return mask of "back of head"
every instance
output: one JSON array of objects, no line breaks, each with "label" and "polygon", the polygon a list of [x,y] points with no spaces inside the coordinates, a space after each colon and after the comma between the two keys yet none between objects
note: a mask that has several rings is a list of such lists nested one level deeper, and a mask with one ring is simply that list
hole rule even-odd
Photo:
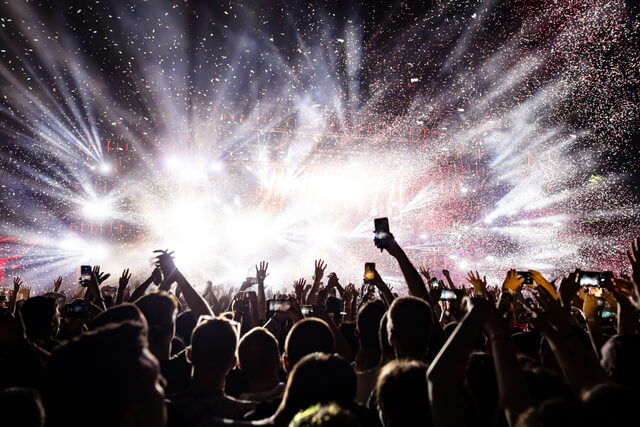
[{"label": "back of head", "polygon": [[[56,426],[85,426],[90,419],[93,425],[108,426],[116,426],[120,424],[127,408],[145,395],[140,370],[140,358],[146,346],[143,325],[131,322],[125,322],[120,324],[111,324],[86,334],[77,340],[69,342],[53,353],[45,367],[45,381],[43,397],[47,416],[47,425]],[[74,402],[74,411],[68,411],[68,402]]]},{"label": "back of head", "polygon": [[138,309],[134,304],[128,303],[123,304],[112,307],[96,316],[91,323],[89,329],[92,330],[102,327],[110,323],[120,323],[126,321],[131,321],[141,323],[146,325],[146,320],[140,309]]},{"label": "back of head", "polygon": [[165,292],[155,292],[143,296],[135,301],[135,305],[142,311],[148,323],[150,329],[159,327],[164,328],[173,328],[178,305],[176,298],[172,294]]},{"label": "back of head", "polygon": [[334,403],[326,405],[315,405],[305,410],[298,413],[288,426],[290,427],[358,427],[362,425],[356,415],[348,410]]},{"label": "back of head", "polygon": [[201,369],[217,372],[224,374],[231,368],[235,359],[237,340],[237,333],[235,329],[229,321],[223,318],[211,318],[201,322],[194,330],[191,339],[191,348],[189,357],[196,370]]},{"label": "back of head", "polygon": [[287,365],[287,370],[291,370],[300,359],[309,354],[316,352],[331,354],[335,352],[335,340],[332,332],[327,323],[322,320],[314,318],[306,318],[294,324],[287,336],[285,342],[285,350]]},{"label": "back of head", "polygon": [[581,401],[574,397],[561,397],[547,400],[535,407],[531,407],[519,417],[515,427],[583,427],[584,423],[583,406]]},{"label": "back of head", "polygon": [[413,425],[431,425],[431,419],[427,381],[426,377],[427,365],[419,361],[394,360],[383,367],[378,377],[376,388],[376,397],[379,410],[385,427]]},{"label": "back of head", "polygon": [[197,324],[197,320],[195,316],[191,310],[185,310],[177,316],[176,321],[176,335],[182,340],[185,345],[189,345],[192,333]]},{"label": "back of head", "polygon": [[327,404],[334,402],[339,405],[348,407],[353,404],[356,392],[356,385],[357,381],[355,372],[348,362],[341,357],[333,354],[314,353],[305,356],[296,364],[289,376],[279,413],[289,421],[298,412],[316,404]]},{"label": "back of head", "polygon": [[608,374],[611,380],[623,386],[636,387],[640,380],[640,364],[637,363],[640,358],[640,335],[616,335],[608,340],[603,346],[601,350],[602,354],[601,365]]},{"label": "back of head", "polygon": [[372,301],[363,305],[358,312],[356,320],[356,326],[358,330],[358,335],[361,346],[380,350],[379,332],[380,324],[386,310],[381,301]]},{"label": "back of head", "polygon": [[25,327],[26,334],[31,339],[36,340],[49,338],[54,332],[54,325],[56,310],[56,300],[52,298],[41,296],[37,296],[29,298],[25,301],[20,310]]},{"label": "back of head", "polygon": [[238,345],[238,356],[240,368],[245,374],[249,381],[258,381],[267,380],[277,375],[280,365],[280,356],[278,342],[276,338],[266,328],[254,328],[243,336]]},{"label": "back of head", "polygon": [[396,355],[400,354],[404,356],[410,355],[414,357],[420,358],[425,355],[431,334],[432,322],[432,311],[430,306],[424,301],[415,297],[409,296],[395,299],[389,308],[388,323],[387,328],[389,332],[389,337],[394,348]]},{"label": "back of head", "polygon": [[388,321],[388,311],[384,313],[384,314],[381,320],[379,328],[379,339],[381,354],[381,359],[384,363],[385,360],[390,360],[394,358],[394,353],[393,348],[389,342],[387,325]]},{"label": "back of head", "polygon": [[3,426],[11,427],[15,426],[28,427],[40,427],[44,426],[45,418],[45,414],[39,394],[36,390],[25,388],[11,388],[0,391],[0,417]]},{"label": "back of head", "polygon": [[637,396],[633,396],[628,388],[624,388],[616,384],[600,384],[589,391],[589,393],[584,402],[585,418],[589,426],[597,426],[612,425],[612,426],[629,424],[629,421],[637,418],[635,405]]}]

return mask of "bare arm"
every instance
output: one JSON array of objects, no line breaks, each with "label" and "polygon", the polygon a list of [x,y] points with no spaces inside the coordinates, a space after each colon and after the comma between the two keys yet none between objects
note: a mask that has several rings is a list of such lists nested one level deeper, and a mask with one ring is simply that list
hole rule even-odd
[{"label": "bare arm", "polygon": [[306,300],[307,304],[313,304],[317,303],[318,294],[321,280],[324,274],[325,268],[326,270],[327,264],[321,259],[315,261],[315,268],[314,281],[311,290],[310,290]]},{"label": "bare arm", "polygon": [[23,284],[23,282],[20,277],[15,277],[13,283],[14,283],[14,287],[13,292],[8,302],[8,311],[10,315],[14,314],[17,300],[18,293],[20,289],[20,288]]},{"label": "bare arm", "polygon": [[387,251],[397,260],[406,282],[409,289],[410,294],[417,297],[425,300],[430,303],[432,302],[420,274],[413,265],[403,250],[397,243],[393,237],[390,237]]},{"label": "bare arm", "polygon": [[145,294],[147,290],[151,283],[155,281],[157,283],[161,281],[161,275],[160,271],[157,267],[152,273],[149,278],[148,278],[141,284],[137,287],[131,295],[128,300],[130,302],[134,302]]},{"label": "bare arm", "polygon": [[464,404],[463,383],[466,363],[471,352],[475,341],[481,332],[484,319],[483,310],[485,306],[481,303],[474,306],[471,310],[463,319],[447,341],[430,366],[427,373],[429,395],[434,426],[438,427],[451,426],[465,426],[464,411],[459,410]]},{"label": "bare arm", "polygon": [[268,262],[263,261],[258,265],[256,265],[256,276],[258,284],[257,301],[258,321],[262,322],[266,321],[266,299],[265,294],[264,283],[266,276],[268,276],[267,270],[268,266]]},{"label": "bare arm", "polygon": [[119,280],[119,285],[117,293],[115,305],[117,305],[122,304],[122,303],[124,299],[124,294],[128,284],[131,274],[129,273],[129,269],[127,269],[123,271],[122,275]]}]

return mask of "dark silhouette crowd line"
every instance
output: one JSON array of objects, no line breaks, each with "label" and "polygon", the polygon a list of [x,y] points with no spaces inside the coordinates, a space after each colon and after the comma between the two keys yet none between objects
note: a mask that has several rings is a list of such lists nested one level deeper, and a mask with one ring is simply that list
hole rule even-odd
[{"label": "dark silhouette crowd line", "polygon": [[226,425],[301,426],[575,426],[586,427],[638,423],[635,404],[640,396],[640,237],[628,252],[632,276],[609,273],[588,273],[577,270],[551,283],[539,272],[509,270],[501,286],[490,286],[478,272],[469,272],[466,284],[454,284],[446,269],[440,279],[428,270],[417,270],[392,235],[375,241],[395,259],[406,281],[409,297],[395,294],[370,264],[362,286],[342,285],[336,273],[325,274],[328,264],[316,260],[313,281],[296,280],[289,294],[270,294],[268,262],[257,263],[255,275],[236,289],[208,284],[200,294],[176,266],[170,251],[157,251],[157,266],[137,288],[129,287],[130,271],[124,270],[116,288],[102,284],[109,276],[96,266],[81,281],[81,293],[71,297],[61,291],[62,278],[55,279],[52,291],[32,297],[19,278],[14,279],[14,289],[0,300],[0,426],[222,426]]}]

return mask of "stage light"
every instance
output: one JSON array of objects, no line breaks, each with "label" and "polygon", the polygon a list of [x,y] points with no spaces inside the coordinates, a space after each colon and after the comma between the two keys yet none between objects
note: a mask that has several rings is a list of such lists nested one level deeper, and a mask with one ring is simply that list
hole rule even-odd
[{"label": "stage light", "polygon": [[113,167],[111,163],[104,161],[98,165],[98,171],[103,175],[108,175],[113,171]]},{"label": "stage light", "polygon": [[113,214],[112,200],[109,198],[96,199],[88,200],[81,202],[81,211],[83,216],[87,219],[96,221],[104,219],[112,216]]},{"label": "stage light", "polygon": [[221,172],[225,169],[225,165],[222,161],[216,160],[217,161],[213,161],[210,166],[210,170],[215,173],[217,173]]}]

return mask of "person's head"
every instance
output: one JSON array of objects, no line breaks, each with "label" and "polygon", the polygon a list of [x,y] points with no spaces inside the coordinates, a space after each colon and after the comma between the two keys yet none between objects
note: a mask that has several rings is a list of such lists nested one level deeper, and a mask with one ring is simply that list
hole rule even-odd
[{"label": "person's head", "polygon": [[298,361],[303,357],[309,354],[316,352],[331,354],[335,352],[335,340],[332,332],[327,323],[322,320],[314,318],[306,318],[294,324],[287,336],[285,342],[285,346],[284,363],[286,370],[290,372]]},{"label": "person's head", "polygon": [[195,316],[191,310],[185,310],[177,316],[176,321],[176,336],[180,338],[184,344],[188,346],[190,343],[192,333],[197,324],[197,320]]},{"label": "person's head", "polygon": [[553,371],[543,368],[539,368],[527,369],[523,370],[523,374],[530,400],[532,405],[537,405],[548,399],[559,397],[559,398],[572,396],[571,388],[564,382],[562,378]]},{"label": "person's head", "polygon": [[380,350],[379,332],[380,324],[386,310],[381,301],[373,301],[365,304],[359,309],[356,319],[356,328],[359,342],[361,347]]},{"label": "person's head", "polygon": [[36,296],[26,300],[20,310],[25,327],[25,331],[29,339],[34,341],[45,340],[55,337],[58,331],[60,324],[60,317],[56,300],[52,298],[41,296]]},{"label": "person's head", "polygon": [[45,420],[45,412],[39,395],[36,390],[27,388],[10,388],[0,391],[0,420],[4,426],[43,427]]},{"label": "person's head", "polygon": [[290,423],[288,427],[358,427],[362,425],[356,415],[350,411],[334,403],[326,405],[317,404],[305,410],[298,413]]},{"label": "person's head", "polygon": [[[120,324],[110,324],[67,343],[54,352],[46,365],[43,397],[45,406],[48,426],[78,427],[87,425],[88,421],[95,426],[162,426],[166,424],[166,410],[164,402],[164,392],[160,384],[159,365],[157,360],[148,350],[142,324],[127,321]],[[68,410],[68,403],[73,401],[74,409]]]},{"label": "person's head", "polygon": [[124,303],[110,308],[96,316],[91,323],[89,328],[91,331],[111,323],[120,323],[126,321],[131,321],[140,323],[147,326],[146,320],[140,309],[133,304],[129,303]]},{"label": "person's head", "polygon": [[381,364],[383,364],[390,360],[394,359],[395,355],[394,350],[389,341],[388,334],[387,326],[388,320],[388,311],[384,313],[384,314],[381,320],[379,328],[379,340],[381,353],[380,354]]},{"label": "person's head", "polygon": [[601,353],[602,353],[601,364],[603,368],[611,380],[622,386],[635,387],[640,383],[640,365],[638,362],[640,359],[640,335],[617,335],[612,337],[602,346]]},{"label": "person's head", "polygon": [[409,296],[395,299],[389,309],[387,328],[389,337],[389,342],[393,347],[396,358],[408,358],[418,360],[422,360],[425,356],[431,334],[432,322],[432,311],[430,306],[424,301],[415,297]]},{"label": "person's head", "polygon": [[170,357],[171,343],[175,333],[175,323],[178,306],[177,299],[172,294],[165,292],[155,292],[144,296],[136,300],[135,304],[143,313],[147,321],[149,329],[149,348],[156,358],[161,361],[166,360]]},{"label": "person's head", "polygon": [[421,425],[426,426],[431,425],[431,419],[427,381],[426,377],[427,365],[421,362],[405,360],[394,360],[385,365],[381,370],[376,385],[376,396],[380,417],[386,427],[413,425]]},{"label": "person's head", "polygon": [[333,402],[346,408],[352,405],[355,397],[357,380],[355,372],[348,362],[338,355],[319,353],[313,353],[305,356],[296,363],[289,377],[281,404],[277,412],[277,417],[287,422],[298,412],[316,404],[328,404]]},{"label": "person's head", "polygon": [[238,356],[240,369],[245,373],[250,384],[270,383],[273,388],[278,382],[278,376],[280,365],[280,356],[278,342],[271,332],[264,328],[254,328],[243,336],[238,345]]},{"label": "person's head", "polygon": [[629,421],[637,418],[635,403],[637,399],[637,391],[633,390],[636,394],[634,397],[632,390],[616,384],[605,383],[597,386],[591,389],[584,400],[584,406],[585,418],[588,426],[599,427],[609,425],[613,426],[630,424]]},{"label": "person's head", "polygon": [[570,397],[555,398],[547,400],[536,406],[530,408],[519,416],[515,427],[584,427],[585,423],[584,413],[584,407],[581,401],[572,396]]},{"label": "person's head", "polygon": [[214,375],[223,379],[236,363],[237,332],[233,325],[227,320],[223,318],[209,318],[203,320],[197,325],[192,334],[190,347],[187,348],[187,358],[193,365],[194,377],[201,374]]}]

